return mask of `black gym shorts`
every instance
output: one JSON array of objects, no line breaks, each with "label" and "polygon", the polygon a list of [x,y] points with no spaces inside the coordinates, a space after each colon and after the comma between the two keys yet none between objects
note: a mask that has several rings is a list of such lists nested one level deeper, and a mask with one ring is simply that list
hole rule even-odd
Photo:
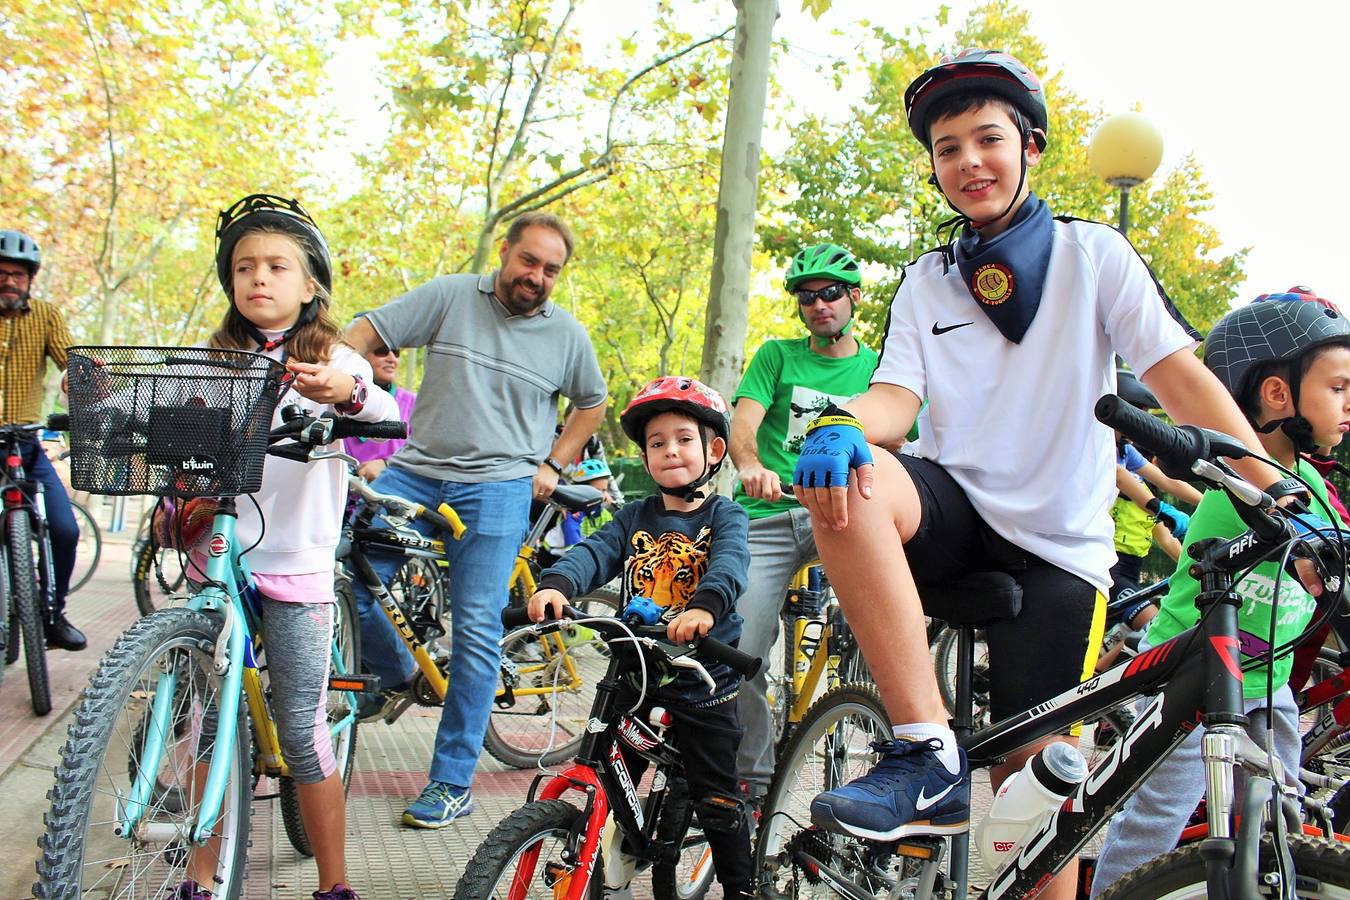
[{"label": "black gym shorts", "polygon": [[904,454],[897,456],[915,483],[922,509],[919,528],[905,546],[907,558],[921,595],[925,585],[942,584],[975,572],[1001,571],[1010,574],[1023,588],[1022,610],[1014,620],[996,623],[984,630],[990,658],[991,716],[997,722],[1075,686],[1092,674],[1101,644],[1106,600],[1090,583],[1014,545],[991,528],[975,510],[964,491],[943,467],[930,460]]}]

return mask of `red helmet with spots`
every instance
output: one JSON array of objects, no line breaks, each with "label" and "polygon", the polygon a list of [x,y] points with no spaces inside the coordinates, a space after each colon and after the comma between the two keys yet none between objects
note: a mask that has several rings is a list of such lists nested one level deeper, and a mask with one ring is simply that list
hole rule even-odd
[{"label": "red helmet with spots", "polygon": [[626,435],[641,447],[645,442],[645,426],[652,417],[662,412],[674,410],[685,412],[713,429],[714,433],[725,440],[729,439],[728,407],[718,392],[695,379],[682,376],[662,376],[649,383],[636,394],[620,415],[620,423]]}]

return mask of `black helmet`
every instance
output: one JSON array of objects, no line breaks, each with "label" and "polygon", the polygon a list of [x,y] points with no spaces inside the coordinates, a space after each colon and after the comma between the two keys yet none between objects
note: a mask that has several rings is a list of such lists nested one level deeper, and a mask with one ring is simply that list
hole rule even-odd
[{"label": "black helmet", "polygon": [[41,266],[41,252],[36,242],[27,234],[13,230],[0,230],[0,259],[21,263],[28,267],[30,278],[36,276]]},{"label": "black helmet", "polygon": [[322,234],[312,218],[298,201],[267,194],[253,194],[243,198],[219,214],[216,231],[217,246],[216,259],[218,278],[227,296],[233,297],[232,259],[235,246],[244,233],[252,228],[274,228],[298,236],[307,248],[310,265],[317,281],[324,287],[324,294],[332,295],[332,268],[329,250]]},{"label": "black helmet", "polygon": [[1247,305],[1229,313],[1214,326],[1204,343],[1205,362],[1235,398],[1242,398],[1249,386],[1248,381],[1256,367],[1264,363],[1277,362],[1292,363],[1319,346],[1336,341],[1350,341],[1350,323],[1336,310],[1315,302],[1262,302]]},{"label": "black helmet", "polygon": [[1139,380],[1134,373],[1124,369],[1117,369],[1117,394],[1128,403],[1146,411],[1150,411],[1161,408],[1161,405],[1151,390]]},{"label": "black helmet", "polygon": [[1014,57],[1004,52],[968,48],[953,56],[945,56],[911,83],[904,94],[905,113],[912,133],[930,150],[928,115],[936,102],[952,94],[970,91],[992,93],[1009,101],[1026,119],[1026,127],[1041,150],[1045,149],[1049,125],[1048,110],[1041,82],[1029,68]]}]

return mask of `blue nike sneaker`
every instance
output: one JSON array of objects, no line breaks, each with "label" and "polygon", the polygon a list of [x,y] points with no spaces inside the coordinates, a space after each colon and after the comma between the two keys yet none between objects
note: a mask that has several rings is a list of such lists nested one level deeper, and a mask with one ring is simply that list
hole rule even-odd
[{"label": "blue nike sneaker", "polygon": [[961,772],[952,775],[936,754],[942,744],[936,738],[922,741],[891,740],[872,743],[872,749],[882,755],[877,765],[867,774],[840,788],[819,794],[811,803],[811,820],[819,828],[874,840],[892,840],[909,835],[952,835],[966,832],[969,827],[970,805],[970,775],[965,751],[958,748]]}]

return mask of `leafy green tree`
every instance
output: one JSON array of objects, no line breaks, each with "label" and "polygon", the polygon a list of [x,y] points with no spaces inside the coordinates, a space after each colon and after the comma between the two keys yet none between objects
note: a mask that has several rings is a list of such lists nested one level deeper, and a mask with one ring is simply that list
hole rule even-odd
[{"label": "leafy green tree", "polygon": [[125,313],[151,316],[165,337],[189,323],[194,284],[201,284],[209,264],[214,212],[240,195],[265,189],[292,194],[305,178],[303,148],[317,146],[324,122],[306,114],[321,89],[325,43],[338,32],[338,23],[326,4],[299,2],[277,5],[250,0],[185,4],[179,0],[146,5],[128,0],[78,0],[70,5],[22,4],[8,6],[0,17],[7,48],[0,65],[8,89],[0,91],[0,169],[8,216],[39,238],[47,261],[39,288],[66,306],[77,334],[105,343],[145,335],[138,317],[122,322]]}]

